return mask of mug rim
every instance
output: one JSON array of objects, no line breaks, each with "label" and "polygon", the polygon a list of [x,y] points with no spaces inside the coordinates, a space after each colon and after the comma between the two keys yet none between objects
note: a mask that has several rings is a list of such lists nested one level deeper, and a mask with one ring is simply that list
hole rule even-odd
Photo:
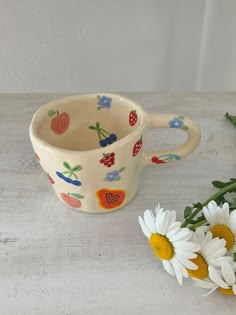
[{"label": "mug rim", "polygon": [[41,106],[37,110],[34,114],[30,124],[29,130],[30,138],[32,143],[36,141],[42,148],[47,150],[51,152],[51,151],[55,151],[73,154],[87,154],[103,152],[104,147],[87,150],[73,150],[61,148],[48,142],[40,137],[37,131],[36,123],[37,123],[38,114],[45,110],[53,105],[58,104],[62,105],[62,104],[70,101],[74,101],[83,98],[90,98],[94,96],[97,97],[97,95],[101,94],[121,100],[124,100],[128,102],[133,104],[133,105],[139,112],[141,117],[139,126],[128,134],[110,145],[109,146],[111,149],[119,146],[129,142],[131,138],[134,134],[139,133],[144,129],[146,125],[145,118],[145,112],[141,106],[135,101],[121,94],[101,92],[95,93],[85,93],[74,95],[68,96],[61,98],[53,100]]}]

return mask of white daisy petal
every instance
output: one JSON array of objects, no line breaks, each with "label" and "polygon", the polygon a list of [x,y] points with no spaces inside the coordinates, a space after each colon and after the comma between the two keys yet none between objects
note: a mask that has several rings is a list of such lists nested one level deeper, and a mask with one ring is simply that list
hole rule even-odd
[{"label": "white daisy petal", "polygon": [[229,216],[229,204],[228,203],[224,203],[222,207],[222,211],[225,217],[228,218]]},{"label": "white daisy petal", "polygon": [[223,263],[222,264],[222,270],[223,276],[226,282],[231,286],[234,284],[235,284],[236,279],[235,276],[234,272],[230,265],[226,262],[225,262]]},{"label": "white daisy petal", "polygon": [[174,256],[171,261],[173,268],[174,271],[178,282],[181,286],[183,282],[183,277],[182,270],[180,269],[178,261],[177,261]]},{"label": "white daisy petal", "polygon": [[183,257],[187,259],[193,259],[197,257],[197,254],[192,252],[183,250],[178,248],[176,248],[175,250],[176,256],[177,254],[180,255],[182,257]]},{"label": "white daisy petal", "polygon": [[192,236],[192,232],[187,228],[183,228],[180,230],[174,235],[169,239],[172,241],[178,241],[180,240],[185,241],[189,240]]},{"label": "white daisy petal", "polygon": [[215,268],[211,266],[209,266],[209,276],[212,281],[219,285],[219,287],[221,287],[227,289],[229,288],[228,284],[223,280],[221,276]]},{"label": "white daisy petal", "polygon": [[233,233],[236,233],[236,210],[235,210],[231,212],[229,217],[228,224]]},{"label": "white daisy petal", "polygon": [[151,211],[147,209],[144,213],[144,221],[146,225],[152,233],[156,233],[155,219],[152,212]]},{"label": "white daisy petal", "polygon": [[212,289],[216,287],[217,289],[218,285],[212,282],[207,280],[205,280],[195,279],[197,278],[193,279],[196,284],[201,287],[207,289]]},{"label": "white daisy petal", "polygon": [[177,248],[182,249],[186,251],[196,252],[200,249],[200,245],[198,244],[192,243],[194,242],[184,241],[176,241],[178,242],[173,242],[174,247]]},{"label": "white daisy petal", "polygon": [[180,229],[181,223],[182,222],[176,222],[172,224],[169,228],[166,235],[169,239]]},{"label": "white daisy petal", "polygon": [[171,226],[176,220],[176,213],[173,209],[172,211],[170,211],[169,226]]},{"label": "white daisy petal", "polygon": [[173,276],[175,276],[175,272],[174,272],[172,264],[167,260],[162,260],[163,266],[168,273]]},{"label": "white daisy petal", "polygon": [[216,252],[211,255],[205,256],[204,257],[207,261],[207,262],[213,259],[214,259],[224,256],[226,254],[227,250],[226,248],[222,248],[216,251]]},{"label": "white daisy petal", "polygon": [[204,248],[206,244],[210,242],[212,239],[212,233],[209,231],[206,235],[202,242],[201,247]]},{"label": "white daisy petal", "polygon": [[202,227],[198,227],[200,228],[197,228],[194,234],[193,238],[195,243],[201,244],[202,243],[205,236],[205,233],[203,228]]},{"label": "white daisy petal", "polygon": [[176,255],[175,258],[186,268],[192,270],[197,270],[198,268],[198,266],[191,261],[185,258],[178,255]]},{"label": "white daisy petal", "polygon": [[150,238],[151,234],[152,234],[145,224],[141,216],[139,216],[138,219],[139,223],[144,234],[147,238]]},{"label": "white daisy petal", "polygon": [[165,212],[162,212],[159,217],[159,220],[156,219],[156,229],[157,233],[161,234],[160,232],[165,216]]},{"label": "white daisy petal", "polygon": [[219,207],[218,206],[216,212],[215,210],[215,215],[217,222],[217,224],[226,224],[228,221],[228,217],[225,217],[223,212],[221,208]]},{"label": "white daisy petal", "polygon": [[203,247],[202,246],[201,252],[205,258],[206,257],[213,255],[213,257],[217,258],[221,256],[217,256],[216,253],[219,249],[224,249],[225,251],[225,253],[223,255],[226,253],[227,249],[225,248],[226,242],[224,239],[215,238],[210,241]]},{"label": "white daisy petal", "polygon": [[162,221],[160,221],[158,233],[163,234],[161,235],[165,235],[166,234],[169,222],[170,215],[170,211],[166,210],[168,211],[165,211],[162,223],[160,222]]},{"label": "white daisy petal", "polygon": [[217,205],[215,201],[213,200],[209,202],[207,206],[212,215],[214,216],[214,214],[217,209]]},{"label": "white daisy petal", "polygon": [[232,287],[232,289],[235,296],[236,294],[236,285],[235,283]]},{"label": "white daisy petal", "polygon": [[156,220],[159,220],[161,213],[162,215],[163,209],[164,208],[160,208],[160,204],[158,202],[158,207],[157,205],[155,209],[156,215]]}]

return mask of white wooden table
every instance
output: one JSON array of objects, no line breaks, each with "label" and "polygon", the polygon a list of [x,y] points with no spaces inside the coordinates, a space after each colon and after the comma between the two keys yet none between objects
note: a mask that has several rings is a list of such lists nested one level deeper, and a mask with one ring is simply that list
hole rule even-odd
[{"label": "white wooden table", "polygon": [[[123,209],[103,215],[93,215],[71,210],[57,200],[44,173],[35,159],[28,135],[28,128],[33,114],[38,107],[51,100],[65,96],[58,94],[0,95],[0,239],[0,315],[15,314],[41,314],[45,315],[98,314],[106,315],[199,314],[204,315],[235,314],[236,300],[216,293],[207,297],[202,297],[204,290],[194,286],[191,280],[187,280],[182,287],[178,286],[176,279],[166,273],[152,251],[137,222],[137,218],[147,207],[154,207],[158,200],[163,207],[178,210],[179,220],[183,217],[182,209],[193,202],[202,201],[215,191],[210,184],[214,179],[226,180],[235,176],[236,157],[236,129],[223,117],[226,111],[236,114],[236,93],[192,94],[128,93],[127,96],[136,100],[148,111],[156,113],[181,113],[199,122],[202,132],[202,140],[196,151],[187,158],[172,164],[148,167],[143,171],[140,189],[135,199]],[[170,147],[185,140],[185,133],[170,130],[151,131],[146,149],[151,150],[158,148]]]}]

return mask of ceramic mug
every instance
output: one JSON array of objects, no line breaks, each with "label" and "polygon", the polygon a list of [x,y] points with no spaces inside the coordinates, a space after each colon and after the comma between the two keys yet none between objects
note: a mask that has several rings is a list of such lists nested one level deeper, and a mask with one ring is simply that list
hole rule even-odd
[{"label": "ceramic mug", "polygon": [[[117,209],[126,205],[134,196],[138,190],[140,173],[145,165],[158,165],[172,161],[181,159],[191,153],[196,147],[200,140],[200,130],[196,123],[183,115],[161,114],[161,115],[146,113],[139,104],[121,95],[109,94],[85,94],[83,95],[73,96],[53,101],[43,106],[35,113],[30,126],[30,137],[36,156],[47,175],[58,198],[69,207],[79,210],[92,213],[103,213]],[[184,130],[188,135],[187,142],[174,149],[158,152],[143,152],[145,130],[148,128],[176,128]]]}]

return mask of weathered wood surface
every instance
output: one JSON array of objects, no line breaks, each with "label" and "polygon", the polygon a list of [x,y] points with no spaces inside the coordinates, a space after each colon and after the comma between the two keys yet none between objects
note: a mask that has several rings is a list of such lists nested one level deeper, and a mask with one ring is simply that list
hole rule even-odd
[{"label": "weathered wood surface", "polygon": [[[130,93],[125,95],[139,102],[147,111],[157,113],[181,113],[199,122],[202,132],[202,140],[196,151],[184,160],[172,164],[148,167],[143,170],[139,192],[133,201],[123,209],[104,215],[93,215],[74,211],[64,206],[55,196],[49,182],[34,157],[28,134],[28,128],[33,114],[38,107],[51,100],[62,97],[60,94],[6,94],[0,96],[0,250],[0,314],[4,315],[41,314],[45,315],[86,314],[118,315],[171,314],[199,314],[204,315],[235,314],[235,299],[215,294],[207,297],[202,297],[204,291],[194,286],[190,280],[185,281],[184,286],[180,288],[175,280],[164,271],[160,262],[154,256],[138,225],[137,218],[147,207],[154,207],[158,200],[164,207],[178,210],[179,218],[183,216],[182,209],[193,202],[205,200],[214,190],[209,183],[215,179],[227,180],[235,175],[236,165],[236,129],[224,119],[224,112],[236,113],[236,93],[202,93],[188,94]],[[184,140],[185,134],[172,130],[151,130],[146,148],[150,150],[170,147]]]}]

